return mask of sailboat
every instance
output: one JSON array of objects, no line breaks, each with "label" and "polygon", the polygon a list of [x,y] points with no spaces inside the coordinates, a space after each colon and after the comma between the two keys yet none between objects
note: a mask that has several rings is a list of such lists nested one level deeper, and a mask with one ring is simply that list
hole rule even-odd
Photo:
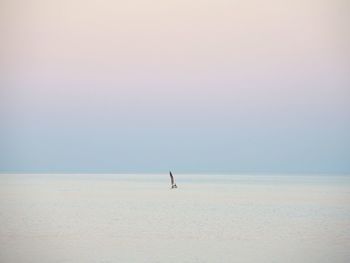
[{"label": "sailboat", "polygon": [[177,186],[175,182],[174,178],[170,170],[169,172],[171,180],[171,189],[177,188]]}]

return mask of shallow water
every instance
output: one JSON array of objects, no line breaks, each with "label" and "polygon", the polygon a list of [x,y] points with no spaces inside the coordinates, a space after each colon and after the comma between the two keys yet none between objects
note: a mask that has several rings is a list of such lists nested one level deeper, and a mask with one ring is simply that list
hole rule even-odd
[{"label": "shallow water", "polygon": [[105,174],[54,175],[44,174],[21,175],[17,174],[0,176],[0,262],[306,262],[350,262],[350,176],[314,175],[175,175],[179,189],[170,190],[168,174],[121,175]]}]

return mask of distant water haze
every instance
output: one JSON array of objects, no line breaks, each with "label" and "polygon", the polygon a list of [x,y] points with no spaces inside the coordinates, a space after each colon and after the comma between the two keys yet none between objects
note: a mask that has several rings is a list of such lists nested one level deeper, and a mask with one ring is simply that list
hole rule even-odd
[{"label": "distant water haze", "polygon": [[0,172],[116,172],[158,172],[172,170],[180,172],[279,172],[350,173],[350,82],[349,17],[346,11],[350,6],[346,1],[255,1],[197,1],[168,0],[160,1],[81,1],[5,0],[0,3],[1,50],[0,128]]}]

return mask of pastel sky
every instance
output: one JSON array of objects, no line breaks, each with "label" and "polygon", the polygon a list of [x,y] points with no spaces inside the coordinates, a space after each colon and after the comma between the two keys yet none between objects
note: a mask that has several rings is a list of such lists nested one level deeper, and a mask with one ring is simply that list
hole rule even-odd
[{"label": "pastel sky", "polygon": [[128,1],[96,0],[1,0],[0,5],[0,121],[0,172],[159,172],[171,170],[178,172],[205,172],[350,173],[350,67],[349,2],[340,0],[295,0],[291,1],[225,0],[132,0]]}]

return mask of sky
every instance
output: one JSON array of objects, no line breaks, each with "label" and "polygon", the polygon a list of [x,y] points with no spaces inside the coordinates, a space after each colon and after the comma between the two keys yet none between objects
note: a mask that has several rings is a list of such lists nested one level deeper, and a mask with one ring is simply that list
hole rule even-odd
[{"label": "sky", "polygon": [[0,0],[0,172],[161,172],[166,171],[202,173],[350,173],[350,67],[349,2],[340,0],[296,0],[292,1],[224,0],[138,0],[124,1],[60,0]]}]

